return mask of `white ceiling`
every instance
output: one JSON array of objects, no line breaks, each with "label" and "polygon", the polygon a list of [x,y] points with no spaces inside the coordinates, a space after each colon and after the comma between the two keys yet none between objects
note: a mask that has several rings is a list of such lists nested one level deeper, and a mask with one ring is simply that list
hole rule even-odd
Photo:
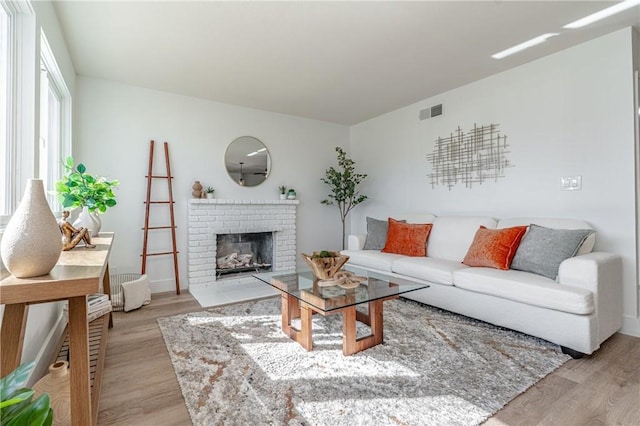
[{"label": "white ceiling", "polygon": [[[312,1],[280,2],[256,1],[201,2],[55,1],[55,7],[78,74],[233,104],[342,124],[351,125],[530,61],[624,27],[640,25],[640,6],[582,29],[562,30],[563,25],[613,4],[600,1],[518,1],[340,2]],[[543,44],[502,60],[493,60],[489,55],[547,32],[562,33]]]}]

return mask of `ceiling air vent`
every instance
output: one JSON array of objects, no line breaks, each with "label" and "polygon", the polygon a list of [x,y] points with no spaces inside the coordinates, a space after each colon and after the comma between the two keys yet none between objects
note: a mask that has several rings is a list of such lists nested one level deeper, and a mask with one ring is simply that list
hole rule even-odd
[{"label": "ceiling air vent", "polygon": [[419,116],[420,120],[424,120],[430,118],[442,115],[443,113],[443,106],[442,104],[438,104],[429,108],[424,109],[420,111]]}]

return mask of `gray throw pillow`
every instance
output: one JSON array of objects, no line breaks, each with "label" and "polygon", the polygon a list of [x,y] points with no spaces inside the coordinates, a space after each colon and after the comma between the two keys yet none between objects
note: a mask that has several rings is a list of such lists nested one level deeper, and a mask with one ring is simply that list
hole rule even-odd
[{"label": "gray throw pillow", "polygon": [[[388,220],[380,220],[366,216],[367,226],[367,234],[363,249],[366,250],[382,250],[386,244],[388,229]],[[405,222],[403,219],[401,222]]]},{"label": "gray throw pillow", "polygon": [[565,260],[574,256],[588,236],[596,231],[588,229],[553,229],[531,224],[528,231],[523,238],[518,248],[511,265],[511,269],[527,271],[556,280],[560,264]]}]

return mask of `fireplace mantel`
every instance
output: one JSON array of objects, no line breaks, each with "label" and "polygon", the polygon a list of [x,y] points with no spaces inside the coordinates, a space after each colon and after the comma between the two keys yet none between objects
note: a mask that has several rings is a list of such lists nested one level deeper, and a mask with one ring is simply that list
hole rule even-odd
[{"label": "fireplace mantel", "polygon": [[295,205],[299,205],[299,200],[245,200],[223,199],[189,199],[189,204],[218,204],[223,205],[227,204],[238,205],[262,205],[266,204],[270,205],[272,204]]},{"label": "fireplace mantel", "polygon": [[188,205],[188,253],[187,274],[189,285],[207,285],[216,282],[216,250],[217,234],[273,232],[273,257],[274,271],[281,271],[296,268],[296,216],[299,200],[243,200],[221,199],[190,199]]}]

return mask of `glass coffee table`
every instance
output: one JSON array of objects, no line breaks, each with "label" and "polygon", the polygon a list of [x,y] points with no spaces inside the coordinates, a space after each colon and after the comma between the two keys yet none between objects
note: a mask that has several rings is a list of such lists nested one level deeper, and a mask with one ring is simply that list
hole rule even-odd
[{"label": "glass coffee table", "polygon": [[[395,299],[405,293],[430,287],[427,285],[398,279],[358,269],[352,269],[347,266],[343,268],[367,279],[354,288],[348,289],[337,286],[323,287],[318,285],[318,281],[310,270],[262,273],[252,275],[257,279],[273,287],[280,292],[282,304],[282,329],[289,337],[297,342],[307,350],[312,350],[312,314],[317,313],[324,316],[343,313],[343,355],[351,355],[379,344],[383,342],[383,301]],[[356,337],[356,321],[366,324],[371,328],[371,334],[363,337]],[[301,325],[299,330],[292,326],[292,320],[300,318]],[[368,312],[357,310],[356,306],[368,303]]]}]

